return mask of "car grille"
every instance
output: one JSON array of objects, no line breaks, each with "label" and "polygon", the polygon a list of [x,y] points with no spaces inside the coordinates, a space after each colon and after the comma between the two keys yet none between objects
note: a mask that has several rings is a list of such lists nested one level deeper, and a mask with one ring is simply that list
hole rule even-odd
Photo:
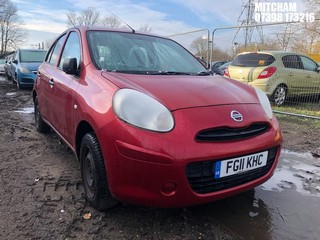
[{"label": "car grille", "polygon": [[208,161],[191,163],[187,165],[186,173],[188,181],[192,189],[197,193],[201,194],[213,192],[231,188],[239,185],[244,184],[259,178],[265,175],[271,168],[275,160],[278,151],[278,147],[276,147],[268,150],[268,157],[266,166],[251,170],[238,174],[230,176],[217,179],[214,178],[215,161]]},{"label": "car grille", "polygon": [[196,139],[198,141],[221,141],[234,140],[238,140],[242,139],[256,136],[266,132],[269,130],[269,125],[265,123],[256,123],[247,127],[241,128],[233,128],[225,127],[212,129],[208,129],[201,131],[197,134]]}]

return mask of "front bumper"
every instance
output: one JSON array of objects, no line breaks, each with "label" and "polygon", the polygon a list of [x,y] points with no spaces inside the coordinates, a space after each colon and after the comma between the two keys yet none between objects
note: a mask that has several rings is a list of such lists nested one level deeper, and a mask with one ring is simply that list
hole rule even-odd
[{"label": "front bumper", "polygon": [[[182,207],[207,203],[243,192],[260,185],[271,177],[275,169],[280,154],[282,138],[278,123],[275,118],[270,121],[265,118],[260,106],[256,104],[251,105],[211,107],[199,109],[187,109],[174,112],[176,123],[174,130],[168,133],[157,133],[143,130],[130,126],[119,120],[112,123],[112,130],[101,129],[102,136],[107,142],[101,146],[105,160],[110,191],[117,200],[138,205],[158,207]],[[243,180],[246,176],[239,174],[237,179],[231,179],[231,185],[225,188],[219,188],[212,191],[200,192],[195,189],[188,173],[191,165],[196,164],[202,165],[209,162],[209,168],[213,167],[216,161],[250,154],[262,151],[273,149],[273,156],[268,167],[263,169],[263,173],[247,180]],[[255,137],[232,141],[200,142],[195,140],[195,136],[200,130],[209,128],[213,126],[221,126],[242,127],[255,122],[260,122],[264,120],[269,121],[270,128],[267,132]],[[249,114],[242,123],[235,123],[228,114],[235,109]]]}]

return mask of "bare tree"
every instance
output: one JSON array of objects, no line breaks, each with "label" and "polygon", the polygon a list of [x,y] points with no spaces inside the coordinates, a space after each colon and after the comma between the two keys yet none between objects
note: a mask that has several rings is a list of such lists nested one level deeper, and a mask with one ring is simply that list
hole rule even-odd
[{"label": "bare tree", "polygon": [[146,32],[151,32],[152,31],[152,27],[151,27],[147,24],[143,24],[145,25],[141,25],[139,29],[139,31]]},{"label": "bare tree", "polygon": [[9,0],[0,0],[0,4],[1,8],[0,13],[0,28],[1,40],[0,38],[1,44],[1,53],[5,53],[10,48],[16,49],[14,48],[16,48],[26,40],[27,36],[27,32],[22,28],[23,24],[19,17],[17,13],[17,7]]},{"label": "bare tree", "polygon": [[208,45],[208,41],[205,39],[201,39],[203,38],[199,37],[192,42],[190,46],[191,51],[197,56],[205,60],[207,57]]},{"label": "bare tree", "polygon": [[291,24],[286,24],[279,33],[275,33],[276,41],[277,39],[277,44],[275,45],[279,46],[279,50],[287,51],[289,47],[292,42],[294,35],[294,34],[296,31],[293,25]]},{"label": "bare tree", "polygon": [[113,16],[107,16],[106,18],[105,16],[101,22],[101,25],[112,28],[118,28],[122,26],[121,22],[117,17]]},{"label": "bare tree", "polygon": [[92,7],[91,7],[82,11],[79,15],[72,10],[67,13],[67,25],[70,27],[80,25],[92,26],[95,25],[100,25],[100,12],[96,9]]},{"label": "bare tree", "polygon": [[309,22],[302,23],[297,26],[295,30],[295,34],[292,38],[291,48],[295,51],[305,53],[307,54],[312,53],[318,53],[319,51],[320,37],[320,22],[317,18],[320,14],[320,10],[319,6],[320,4],[320,0],[305,0],[306,6],[306,13],[313,13],[316,19],[312,22],[313,21]]}]

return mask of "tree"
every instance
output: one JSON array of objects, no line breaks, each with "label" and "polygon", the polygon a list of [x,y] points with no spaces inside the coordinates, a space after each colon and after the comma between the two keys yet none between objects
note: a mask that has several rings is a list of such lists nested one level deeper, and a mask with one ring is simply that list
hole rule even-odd
[{"label": "tree", "polygon": [[89,7],[81,12],[79,15],[72,10],[67,13],[67,25],[70,27],[81,25],[89,26],[98,25],[100,24],[100,12],[94,8],[93,7]]},{"label": "tree", "polygon": [[208,43],[207,39],[202,39],[202,37],[199,37],[192,42],[190,46],[191,51],[198,57],[206,61],[207,59],[208,47]]},{"label": "tree", "polygon": [[[202,39],[202,37],[199,37],[192,42],[190,46],[190,50],[198,57],[207,62],[209,62],[207,58],[209,57],[210,59],[210,53],[209,51],[209,55],[208,52],[209,50],[210,52],[210,48],[208,50],[208,43],[207,39]],[[224,51],[217,47],[214,47],[213,51],[212,49],[212,61],[221,60],[226,60],[231,59],[230,55],[225,51]]]},{"label": "tree", "polygon": [[311,14],[309,13],[313,13],[316,19],[312,22],[307,22],[299,24],[298,28],[296,28],[295,35],[295,37],[293,37],[291,46],[294,51],[295,51],[308,54],[309,53],[319,53],[320,30],[320,26],[319,21],[317,18],[320,14],[320,10],[319,6],[320,4],[320,0],[305,0],[306,6],[306,13]]},{"label": "tree", "polygon": [[107,16],[101,21],[101,25],[112,28],[118,28],[122,25],[120,21],[117,17],[113,16]]},{"label": "tree", "polygon": [[23,24],[23,23],[17,13],[17,7],[9,0],[0,0],[0,21],[1,51],[0,49],[1,54],[7,52],[9,48],[15,49],[16,48],[26,40],[27,36],[27,32],[22,28]]},{"label": "tree", "polygon": [[[111,16],[108,16],[102,17],[100,13],[97,9],[91,7],[84,10],[79,14],[74,11],[75,10],[70,10],[67,14],[67,23],[68,27],[72,27],[81,25],[90,26],[96,25],[99,26],[103,26],[113,28],[119,28],[123,26],[122,21],[122,20],[115,15],[110,12]],[[149,24],[141,25],[142,26],[138,29],[141,31],[148,32],[150,32],[152,28],[147,25]]]},{"label": "tree", "polygon": [[139,29],[139,31],[144,32],[151,32],[152,30],[151,26],[150,28],[148,24],[143,24],[145,25],[141,25]]}]

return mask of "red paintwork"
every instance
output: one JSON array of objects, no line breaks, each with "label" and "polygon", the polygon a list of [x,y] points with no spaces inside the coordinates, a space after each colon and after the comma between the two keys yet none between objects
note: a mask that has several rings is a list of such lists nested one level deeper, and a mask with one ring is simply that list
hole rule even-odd
[{"label": "red paintwork", "polygon": [[[224,159],[260,151],[275,146],[281,146],[282,137],[278,123],[276,119],[269,120],[260,105],[254,89],[239,82],[218,76],[154,76],[104,72],[98,70],[93,66],[87,47],[86,28],[72,29],[80,34],[83,48],[82,52],[81,73],[79,79],[67,74],[58,68],[47,63],[43,63],[39,68],[40,76],[35,83],[34,90],[38,96],[39,102],[39,109],[43,118],[66,142],[75,153],[77,149],[76,133],[79,123],[84,121],[88,123],[96,133],[105,161],[110,191],[117,200],[140,205],[163,207],[180,207],[201,204],[230,196],[252,188],[264,182],[271,177],[277,164],[277,159],[271,170],[263,177],[252,182],[214,193],[198,194],[192,191],[186,179],[186,166],[189,162]],[[129,88],[138,90],[152,96],[171,110],[175,120],[175,126],[173,130],[167,133],[158,133],[137,128],[127,124],[117,118],[112,108],[112,99],[115,92],[121,88]],[[194,140],[196,133],[204,129],[221,126],[240,127],[247,126],[254,122],[268,122],[270,126],[270,131],[257,137],[249,138],[244,140],[219,143],[199,143]],[[161,186],[169,181],[176,185],[175,193],[167,194],[162,192]],[[229,117],[232,110],[240,111],[244,117],[244,121],[240,123],[234,121]],[[55,81],[54,87],[50,88],[48,82],[52,77]],[[76,104],[78,109],[73,109]],[[280,153],[279,147],[278,158]]]}]

